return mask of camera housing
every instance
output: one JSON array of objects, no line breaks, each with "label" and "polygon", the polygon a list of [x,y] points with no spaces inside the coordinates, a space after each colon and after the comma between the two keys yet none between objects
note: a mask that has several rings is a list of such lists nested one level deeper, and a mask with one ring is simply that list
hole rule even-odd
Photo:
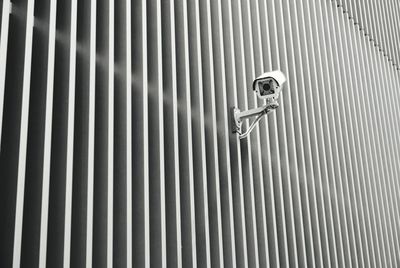
[{"label": "camera housing", "polygon": [[277,100],[282,89],[283,84],[286,82],[286,77],[281,71],[278,70],[274,71],[265,73],[256,78],[253,83],[253,90],[257,93],[258,98],[267,100],[267,102],[272,102]]}]

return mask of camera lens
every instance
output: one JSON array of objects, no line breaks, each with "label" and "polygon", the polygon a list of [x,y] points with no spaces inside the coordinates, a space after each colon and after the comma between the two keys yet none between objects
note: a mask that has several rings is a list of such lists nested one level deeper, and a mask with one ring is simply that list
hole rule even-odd
[{"label": "camera lens", "polygon": [[266,95],[274,94],[273,86],[271,82],[267,83],[266,83],[262,85],[262,90],[261,95],[265,96]]},{"label": "camera lens", "polygon": [[268,92],[270,89],[271,88],[269,84],[264,84],[263,86],[263,90]]}]

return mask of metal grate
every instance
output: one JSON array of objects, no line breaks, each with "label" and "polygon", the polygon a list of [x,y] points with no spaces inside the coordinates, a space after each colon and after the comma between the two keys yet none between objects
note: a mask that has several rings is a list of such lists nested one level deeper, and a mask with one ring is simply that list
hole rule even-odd
[{"label": "metal grate", "polygon": [[[248,0],[155,0],[151,1],[71,0],[3,0],[1,4],[0,77],[0,267],[347,267],[400,267],[399,221],[400,162],[400,75],[398,70],[400,58],[400,2],[395,0],[378,1]],[[276,111],[262,119],[248,139],[240,140],[231,132],[229,108],[251,109],[262,104],[250,89],[253,79],[261,73],[281,69],[288,79]]]}]

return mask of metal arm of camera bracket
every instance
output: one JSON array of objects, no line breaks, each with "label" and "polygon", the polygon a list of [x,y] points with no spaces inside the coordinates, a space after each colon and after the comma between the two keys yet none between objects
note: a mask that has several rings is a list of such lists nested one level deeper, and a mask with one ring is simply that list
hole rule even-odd
[{"label": "metal arm of camera bracket", "polygon": [[[278,102],[274,101],[274,102],[268,104],[264,106],[256,108],[241,112],[238,108],[234,107],[232,111],[233,115],[233,133],[238,133],[240,139],[247,137],[262,117],[262,116],[275,109],[279,106]],[[243,120],[248,119],[255,116],[257,116],[244,133],[242,129]]]}]

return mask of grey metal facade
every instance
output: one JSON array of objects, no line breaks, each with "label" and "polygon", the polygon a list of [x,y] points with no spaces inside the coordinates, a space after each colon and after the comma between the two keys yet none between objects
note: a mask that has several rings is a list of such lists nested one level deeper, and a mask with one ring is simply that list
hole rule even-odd
[{"label": "grey metal facade", "polygon": [[[400,252],[400,4],[398,0],[335,1],[321,0],[117,0],[1,0],[0,79],[0,267],[400,267]],[[248,139],[239,140],[231,131],[230,107],[248,109],[262,104],[251,90],[252,80],[261,73],[279,69],[285,73],[288,80],[283,90],[279,109],[263,118]]]}]

